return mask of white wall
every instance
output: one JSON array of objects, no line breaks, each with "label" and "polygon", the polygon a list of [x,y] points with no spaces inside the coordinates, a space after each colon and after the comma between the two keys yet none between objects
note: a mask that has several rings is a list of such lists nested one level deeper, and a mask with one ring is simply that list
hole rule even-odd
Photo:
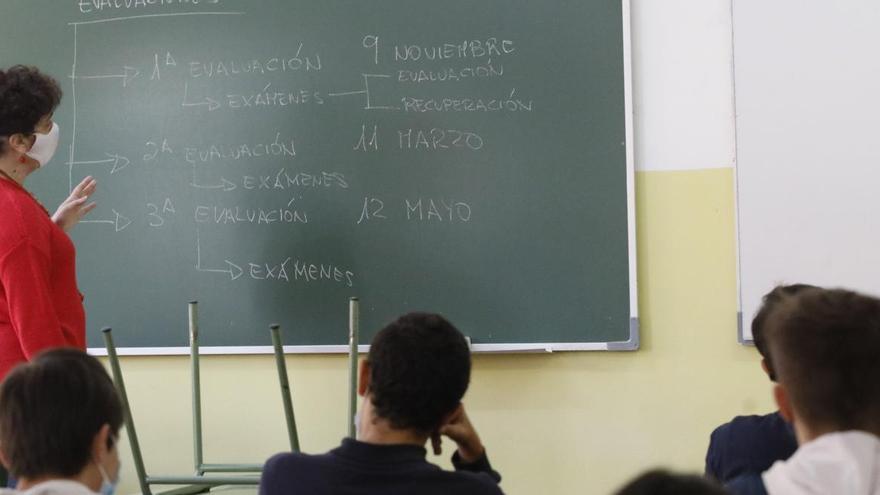
[{"label": "white wall", "polygon": [[636,165],[638,170],[683,170],[733,166],[735,154],[730,0],[633,0],[633,58]]},{"label": "white wall", "polygon": [[831,286],[845,286],[880,294],[877,268],[880,263],[880,224],[877,220],[877,191],[880,180],[880,148],[877,144],[880,133],[880,57],[876,56],[880,42],[880,4],[875,0],[820,1],[816,0],[738,0],[734,10],[736,72],[738,156],[737,170],[740,223],[741,282],[744,314],[747,318],[755,312],[760,297],[778,283],[803,282]]}]

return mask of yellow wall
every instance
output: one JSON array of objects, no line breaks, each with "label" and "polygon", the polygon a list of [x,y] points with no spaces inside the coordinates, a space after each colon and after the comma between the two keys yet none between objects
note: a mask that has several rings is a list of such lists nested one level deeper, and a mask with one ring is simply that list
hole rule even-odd
[{"label": "yellow wall", "polygon": [[[736,414],[765,412],[772,409],[768,383],[760,370],[756,351],[737,345],[735,323],[736,301],[733,169],[679,172],[638,172],[637,180],[639,291],[643,349],[635,353],[573,353],[546,355],[478,355],[466,403],[497,468],[502,472],[505,492],[512,494],[606,494],[641,470],[658,464],[691,471],[701,470],[708,435],[715,426]],[[204,357],[202,367],[207,462],[257,462],[286,447],[282,410],[272,356]],[[126,382],[148,468],[154,474],[191,472],[191,430],[188,361],[185,357],[124,358]],[[344,433],[347,378],[344,356],[291,356],[287,358],[303,450],[317,453],[335,446]],[[124,444],[122,494],[138,491],[128,446]]]}]

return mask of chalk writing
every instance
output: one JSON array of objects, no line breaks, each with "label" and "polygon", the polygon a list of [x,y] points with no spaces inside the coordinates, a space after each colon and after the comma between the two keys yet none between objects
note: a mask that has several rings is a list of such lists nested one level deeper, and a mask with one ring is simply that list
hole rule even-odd
[{"label": "chalk writing", "polygon": [[401,99],[404,111],[420,113],[433,112],[531,112],[533,108],[533,100],[521,100],[515,94],[515,89],[510,92],[508,97],[500,99],[468,98],[433,98],[425,99],[406,96]]},{"label": "chalk writing", "polygon": [[473,150],[479,150],[483,148],[484,144],[483,138],[473,132],[448,129],[433,128],[429,130],[415,129],[398,130],[399,144],[399,148],[407,150],[439,150],[461,148]]},{"label": "chalk writing", "polygon": [[298,172],[292,174],[282,167],[278,172],[268,175],[245,175],[242,180],[243,188],[247,190],[276,189],[290,189],[295,187],[306,188],[331,188],[348,189],[349,185],[342,173],[325,171],[316,173]]},{"label": "chalk writing", "polygon": [[452,201],[417,198],[413,200],[405,199],[406,215],[407,220],[446,222],[468,222],[471,220],[472,210],[469,204],[458,201]]},{"label": "chalk writing", "polygon": [[392,80],[392,76],[387,74],[362,74],[363,82],[363,88],[349,91],[333,92],[326,94],[330,97],[341,97],[353,95],[362,95],[365,99],[364,110],[398,110],[401,108],[391,105],[383,105],[376,101],[371,90],[371,84],[375,84],[382,81]]},{"label": "chalk writing", "polygon": [[322,93],[315,90],[276,90],[271,83],[267,84],[259,91],[243,93],[229,93],[223,96],[213,97],[207,95],[199,99],[191,96],[188,83],[184,81],[183,107],[202,107],[210,112],[223,108],[235,109],[259,107],[263,108],[272,107],[283,107],[312,104],[323,105],[325,101]]},{"label": "chalk writing", "polygon": [[414,62],[422,60],[439,60],[473,58],[479,58],[497,56],[510,55],[516,52],[516,48],[514,42],[510,40],[500,40],[494,36],[483,40],[476,39],[453,43],[443,43],[438,45],[426,46],[416,44],[394,45],[394,60],[401,62]]},{"label": "chalk writing", "polygon": [[379,37],[375,35],[368,35],[363,38],[362,45],[365,48],[369,49],[373,49],[374,54],[373,55],[375,65],[378,65],[379,61]]},{"label": "chalk writing", "polygon": [[356,276],[354,272],[332,263],[316,263],[291,257],[287,257],[279,262],[250,261],[240,262],[224,259],[223,268],[207,268],[203,266],[200,236],[197,229],[196,234],[196,270],[200,272],[224,274],[230,277],[232,281],[245,277],[256,280],[275,280],[289,283],[300,281],[307,283],[325,281],[350,287],[354,286]]},{"label": "chalk writing", "polygon": [[[222,144],[215,144],[205,147],[187,147],[183,148],[184,159],[191,164],[218,161],[227,161],[247,160],[264,157],[281,157],[292,160],[296,155],[295,139],[282,139],[281,133],[277,132],[273,141],[268,143],[253,143],[228,145]],[[154,158],[159,148],[156,143],[152,142],[147,145],[152,151],[149,155]],[[167,142],[163,142],[163,151]]]},{"label": "chalk writing", "polygon": [[365,197],[361,214],[357,224],[361,224],[363,222],[375,219],[388,219],[383,213],[384,207],[384,201],[376,198]]},{"label": "chalk writing", "polygon": [[196,223],[209,223],[222,225],[237,224],[247,224],[270,225],[278,223],[289,224],[305,224],[309,222],[308,214],[299,210],[286,208],[269,209],[242,207],[238,206],[230,207],[199,205],[194,209],[194,218]]},{"label": "chalk writing", "polygon": [[267,84],[262,91],[245,94],[227,94],[223,102],[230,108],[234,109],[238,108],[257,107],[284,107],[298,105],[305,105],[310,104],[323,105],[325,101],[321,92],[312,90],[279,91],[273,90],[271,84]]},{"label": "chalk writing", "polygon": [[204,78],[231,77],[239,75],[254,74],[266,75],[265,74],[301,71],[311,72],[322,70],[322,64],[320,55],[316,53],[308,56],[301,56],[303,45],[301,42],[294,56],[258,58],[243,60],[225,60],[191,61],[188,65],[188,75],[192,78]]},{"label": "chalk writing", "polygon": [[344,284],[348,287],[353,287],[354,283],[355,273],[332,264],[317,264],[294,260],[294,276],[295,280],[302,280],[306,282],[313,282],[325,280]]},{"label": "chalk writing", "polygon": [[504,65],[493,63],[491,57],[485,65],[462,67],[455,68],[451,67],[439,70],[398,70],[398,81],[405,83],[452,82],[456,82],[476,78],[502,77],[504,74]]},{"label": "chalk writing", "polygon": [[372,128],[372,133],[368,138],[368,130],[366,125],[362,125],[361,135],[359,140],[353,149],[366,152],[369,151],[378,151],[379,147],[378,134],[378,125],[374,125]]},{"label": "chalk writing", "polygon": [[218,4],[221,0],[77,0],[77,4],[80,12],[85,14],[107,10],[130,10],[144,8],[152,6],[187,5],[197,6],[201,4],[206,5]]},{"label": "chalk writing", "polygon": [[160,61],[160,57],[158,53],[154,53],[153,69],[151,73],[150,80],[153,81],[161,81],[161,69],[165,67],[176,67],[177,65],[176,61],[172,55],[170,51],[166,51],[164,59],[164,66]]},{"label": "chalk writing", "polygon": [[176,214],[176,210],[170,198],[166,198],[161,208],[155,203],[147,203],[149,222],[150,227],[156,228],[164,226],[166,221],[167,217]]},{"label": "chalk writing", "polygon": [[143,157],[143,161],[147,162],[156,160],[160,153],[173,155],[174,153],[168,142],[167,138],[162,138],[161,143],[154,141],[147,141],[145,144],[146,152]]}]

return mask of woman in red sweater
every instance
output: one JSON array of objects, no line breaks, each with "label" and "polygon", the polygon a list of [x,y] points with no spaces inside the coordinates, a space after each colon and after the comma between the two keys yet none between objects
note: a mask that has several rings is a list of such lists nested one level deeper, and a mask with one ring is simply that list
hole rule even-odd
[{"label": "woman in red sweater", "polygon": [[0,380],[13,366],[30,359],[44,349],[65,346],[85,349],[85,314],[75,275],[75,249],[66,232],[96,205],[87,201],[97,185],[89,176],[76,187],[52,216],[23,185],[27,177],[50,161],[58,145],[59,128],[52,120],[53,113],[60,101],[62,93],[56,81],[32,67],[15,66],[5,70],[0,70]]}]

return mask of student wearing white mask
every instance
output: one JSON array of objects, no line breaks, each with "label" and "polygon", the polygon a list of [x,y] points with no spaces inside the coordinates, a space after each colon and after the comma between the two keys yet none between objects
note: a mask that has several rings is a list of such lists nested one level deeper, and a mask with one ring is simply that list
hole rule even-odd
[{"label": "student wearing white mask", "polygon": [[119,469],[118,436],[123,420],[122,407],[112,381],[98,360],[77,349],[61,348],[44,352],[28,363],[22,364],[12,371],[0,387],[0,459],[18,481],[16,489],[0,490],[0,495],[113,495],[118,481]]},{"label": "student wearing white mask", "polygon": [[0,69],[0,380],[18,363],[27,361],[44,349],[63,346],[85,348],[85,314],[75,275],[75,249],[67,233],[81,218],[94,208],[96,204],[87,202],[97,186],[93,178],[87,177],[75,187],[68,198],[51,215],[24,186],[29,175],[49,163],[58,146],[60,129],[51,118],[63,94],[56,81],[33,67],[15,66],[5,70]]}]

